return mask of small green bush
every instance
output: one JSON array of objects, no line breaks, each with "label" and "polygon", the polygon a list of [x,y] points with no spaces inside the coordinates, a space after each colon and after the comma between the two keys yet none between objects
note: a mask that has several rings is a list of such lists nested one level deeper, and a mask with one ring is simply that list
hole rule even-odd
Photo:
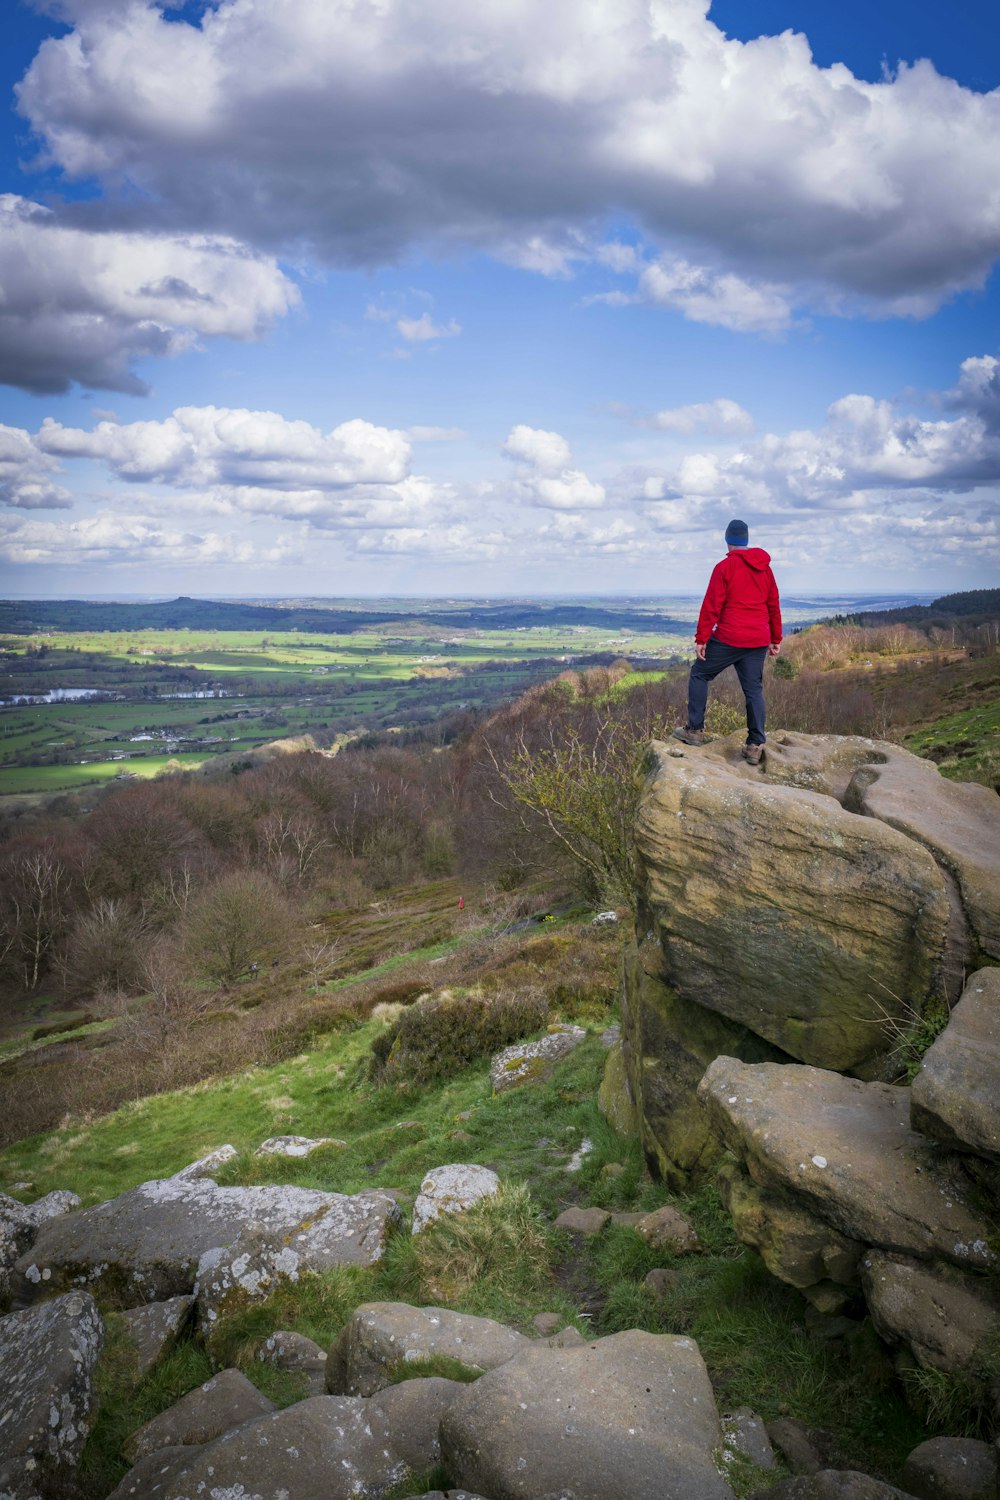
[{"label": "small green bush", "polygon": [[531,992],[484,997],[476,995],[448,996],[416,1005],[405,1012],[373,1041],[371,1075],[379,1082],[426,1083],[438,1078],[451,1077],[474,1060],[523,1038],[544,1027],[549,1016],[545,998]]}]

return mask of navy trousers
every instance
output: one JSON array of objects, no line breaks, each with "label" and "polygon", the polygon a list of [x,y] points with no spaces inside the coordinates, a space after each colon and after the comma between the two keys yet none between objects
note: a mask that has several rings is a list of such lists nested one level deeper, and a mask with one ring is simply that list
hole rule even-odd
[{"label": "navy trousers", "polygon": [[747,737],[749,743],[759,745],[765,744],[765,705],[763,691],[763,668],[769,650],[766,646],[751,648],[728,646],[712,638],[707,642],[705,660],[697,658],[691,668],[688,692],[688,728],[695,730],[703,729],[707,703],[709,682],[731,665],[735,668],[746,701]]}]

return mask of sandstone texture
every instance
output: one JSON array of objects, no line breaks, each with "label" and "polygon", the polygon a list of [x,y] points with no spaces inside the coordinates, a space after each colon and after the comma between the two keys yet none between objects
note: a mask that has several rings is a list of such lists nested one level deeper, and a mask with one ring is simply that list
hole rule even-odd
[{"label": "sandstone texture", "polygon": [[531,1341],[507,1326],[488,1319],[434,1307],[417,1308],[403,1303],[373,1302],[359,1305],[332,1344],[327,1357],[327,1389],[335,1394],[369,1396],[391,1385],[399,1377],[400,1367],[436,1356],[447,1356],[480,1373],[505,1363],[524,1348],[531,1347]]},{"label": "sandstone texture", "polygon": [[380,1258],[387,1233],[398,1220],[398,1208],[387,1194],[372,1191],[351,1197],[288,1186],[258,1187],[219,1187],[213,1181],[182,1176],[145,1183],[106,1203],[45,1222],[32,1248],[15,1263],[16,1286],[26,1299],[37,1289],[77,1285],[104,1287],[127,1306],[191,1293],[205,1253],[234,1245],[248,1223],[288,1251],[288,1274],[342,1264],[369,1265]]},{"label": "sandstone texture", "polygon": [[950,1268],[933,1267],[904,1257],[871,1250],[861,1262],[861,1272],[866,1299],[877,1330],[890,1345],[905,1344],[919,1365],[960,1376],[973,1369],[982,1346],[1000,1334],[1000,1295],[992,1278],[964,1276]]},{"label": "sandstone texture", "polygon": [[759,1491],[751,1500],[916,1500],[913,1496],[891,1485],[856,1471],[834,1470],[823,1470],[813,1475],[790,1478],[765,1491]]},{"label": "sandstone texture", "polygon": [[274,1403],[266,1397],[237,1369],[227,1369],[191,1391],[172,1406],[152,1419],[130,1436],[125,1446],[125,1455],[134,1462],[164,1448],[203,1445],[241,1425],[275,1409]]},{"label": "sandstone texture", "polygon": [[721,1446],[722,1435],[707,1371],[692,1340],[630,1330],[579,1347],[559,1350],[533,1345],[462,1391],[443,1417],[441,1435],[443,1462],[459,1484],[497,1500],[530,1500],[546,1494],[572,1494],[576,1500],[600,1500],[626,1492],[631,1500],[731,1500],[733,1492],[714,1466],[713,1452]]},{"label": "sandstone texture", "polygon": [[909,1090],[875,1082],[867,1083],[816,1068],[801,1066],[749,1065],[721,1056],[708,1068],[699,1090],[716,1134],[741,1161],[757,1186],[783,1195],[849,1240],[929,1259],[937,1257],[963,1268],[989,1269],[997,1259],[987,1243],[989,1231],[954,1163],[909,1126]]},{"label": "sandstone texture", "polygon": [[494,1092],[499,1093],[520,1085],[548,1077],[555,1062],[575,1049],[586,1036],[586,1029],[575,1025],[561,1025],[552,1027],[546,1036],[537,1041],[513,1045],[503,1049],[491,1059],[490,1076]]},{"label": "sandstone texture", "polygon": [[317,1150],[325,1147],[346,1148],[347,1142],[338,1138],[322,1138],[314,1139],[296,1135],[281,1135],[264,1140],[254,1154],[259,1157],[277,1155],[295,1159],[308,1157]]},{"label": "sandstone texture", "polygon": [[1000,1490],[1000,1469],[996,1445],[965,1438],[938,1437],[922,1443],[908,1455],[900,1478],[917,1500],[995,1500]]},{"label": "sandstone texture", "polygon": [[885,747],[884,758],[856,770],[844,798],[847,805],[896,829],[931,852],[937,863],[954,876],[971,941],[971,957],[1000,962],[1000,800],[990,788],[977,784],[956,782],[941,776],[933,764],[895,747]]},{"label": "sandstone texture", "polygon": [[788,1060],[786,1055],[747,1028],[684,998],[647,968],[659,969],[663,954],[653,938],[625,948],[624,960],[622,1055],[630,1098],[634,1103],[644,1153],[654,1173],[673,1188],[682,1188],[691,1175],[709,1168],[721,1149],[695,1093],[708,1064],[721,1054],[737,1056],[751,1062]]},{"label": "sandstone texture", "polygon": [[459,1163],[440,1166],[427,1173],[421,1183],[420,1192],[414,1204],[412,1233],[418,1233],[443,1214],[461,1213],[481,1200],[496,1195],[500,1186],[499,1177],[491,1169],[477,1165]]},{"label": "sandstone texture", "polygon": [[[674,756],[654,741],[635,831],[640,870],[640,933],[651,932],[661,955],[660,977],[688,999],[749,1029],[800,1061],[835,1070],[869,1070],[887,1049],[884,1031],[876,1024],[881,1008],[902,1016],[908,1007],[920,1011],[935,985],[946,947],[951,913],[945,880],[929,849],[879,818],[847,811],[833,796],[760,772],[740,760],[736,737]],[[828,746],[828,757],[865,754],[878,761],[889,752],[874,742],[853,742],[848,746]]]},{"label": "sandstone texture", "polygon": [[0,1193],[0,1309],[5,1304],[10,1294],[12,1270],[18,1258],[30,1248],[41,1225],[50,1218],[69,1212],[79,1207],[81,1199],[75,1194],[62,1190],[47,1194],[30,1205]]},{"label": "sandstone texture", "polygon": [[178,1337],[191,1320],[194,1308],[194,1296],[180,1296],[163,1302],[153,1303],[125,1311],[122,1315],[130,1339],[136,1350],[138,1375],[145,1377],[172,1348]]},{"label": "sandstone texture", "polygon": [[176,1448],[170,1449],[160,1478],[145,1469],[141,1491],[128,1475],[109,1500],[127,1500],[140,1493],[144,1500],[190,1500],[197,1495],[224,1500],[379,1500],[385,1491],[433,1467],[440,1457],[438,1431],[442,1413],[463,1387],[445,1379],[413,1380],[366,1400],[352,1397],[316,1396],[251,1421],[202,1446],[190,1449],[187,1461],[175,1462]]},{"label": "sandstone texture", "polygon": [[1000,966],[977,970],[970,978],[945,1028],[925,1054],[911,1089],[911,1120],[916,1130],[995,1162],[1000,1159]]},{"label": "sandstone texture", "polygon": [[312,1340],[294,1331],[278,1330],[271,1334],[257,1351],[257,1359],[289,1373],[302,1376],[308,1382],[309,1394],[323,1394],[326,1390],[327,1353]]},{"label": "sandstone texture", "polygon": [[0,1493],[14,1500],[32,1500],[43,1489],[70,1486],[85,1446],[94,1399],[94,1373],[104,1339],[104,1326],[92,1296],[79,1290],[0,1320]]},{"label": "sandstone texture", "polygon": [[620,1038],[611,1045],[598,1096],[598,1105],[602,1114],[619,1134],[627,1136],[637,1134],[639,1127],[639,1116],[629,1083],[622,1042]]},{"label": "sandstone texture", "polygon": [[686,1215],[669,1205],[665,1205],[659,1209],[642,1216],[635,1226],[637,1232],[653,1248],[666,1250],[676,1255],[692,1253],[701,1247],[693,1225]]}]

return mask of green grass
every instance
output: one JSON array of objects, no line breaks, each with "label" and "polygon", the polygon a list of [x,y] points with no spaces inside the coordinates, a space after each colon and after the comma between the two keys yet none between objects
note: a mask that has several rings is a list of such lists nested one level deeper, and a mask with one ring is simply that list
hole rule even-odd
[{"label": "green grass", "polygon": [[[83,1500],[100,1500],[126,1469],[120,1447],[127,1433],[206,1378],[210,1366],[236,1365],[281,1405],[296,1398],[300,1387],[257,1361],[257,1348],[275,1328],[294,1329],[326,1347],[359,1302],[379,1299],[441,1304],[503,1321],[530,1333],[534,1314],[551,1311],[593,1336],[633,1327],[694,1337],[708,1365],[721,1410],[747,1404],[767,1419],[782,1415],[837,1434],[837,1465],[894,1477],[904,1456],[929,1433],[906,1406],[887,1357],[865,1323],[851,1339],[832,1343],[813,1337],[801,1296],[769,1276],[756,1254],[739,1245],[712,1181],[674,1202],[694,1220],[702,1250],[683,1257],[652,1250],[630,1227],[611,1225],[584,1245],[553,1229],[553,1219],[571,1202],[647,1211],[671,1199],[665,1189],[647,1178],[638,1142],[619,1137],[599,1114],[595,1098],[607,1055],[598,1035],[610,1017],[601,1016],[580,1048],[558,1064],[549,1080],[493,1097],[486,1060],[426,1088],[375,1088],[365,1077],[365,1062],[380,1024],[372,1020],[323,1037],[310,1051],[285,1062],[156,1097],[9,1147],[0,1154],[0,1187],[30,1179],[37,1195],[64,1186],[97,1203],[154,1176],[165,1176],[227,1140],[241,1153],[218,1180],[244,1186],[278,1181],[349,1193],[382,1185],[413,1198],[427,1169],[452,1161],[487,1164],[501,1175],[501,1196],[414,1237],[404,1232],[391,1237],[382,1261],[370,1268],[345,1268],[282,1285],[269,1299],[223,1313],[207,1352],[196,1341],[182,1345],[147,1381],[138,1381],[114,1320],[101,1368],[102,1408],[86,1454]],[[340,1137],[347,1143],[298,1160],[253,1155],[262,1138],[284,1132]],[[664,1266],[677,1273],[673,1291],[659,1300],[642,1283],[649,1269]],[[593,1145],[576,1174],[565,1169],[585,1138]],[[754,1475],[738,1480],[749,1491]]]},{"label": "green grass", "polygon": [[942,774],[952,779],[980,781],[988,785],[1000,784],[1000,695],[970,708],[946,715],[907,737],[904,745],[915,753],[932,759],[937,763]]}]

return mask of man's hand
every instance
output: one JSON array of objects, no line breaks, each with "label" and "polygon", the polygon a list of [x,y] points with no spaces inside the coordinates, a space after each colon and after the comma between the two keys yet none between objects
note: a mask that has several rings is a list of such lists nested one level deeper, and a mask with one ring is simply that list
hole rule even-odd
[{"label": "man's hand", "polygon": [[696,647],[696,654],[699,659],[704,660],[706,655],[706,649],[707,643],[700,643],[696,641],[695,645]]},{"label": "man's hand", "polygon": [[773,643],[768,648],[768,654],[773,657],[775,657],[779,655],[781,647],[781,643]]}]

